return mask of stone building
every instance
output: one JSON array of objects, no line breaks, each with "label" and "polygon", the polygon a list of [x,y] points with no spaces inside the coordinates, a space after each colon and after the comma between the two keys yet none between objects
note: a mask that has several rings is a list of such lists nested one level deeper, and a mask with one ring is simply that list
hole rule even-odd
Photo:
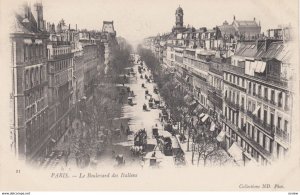
[{"label": "stone building", "polygon": [[51,141],[49,144],[50,149],[55,146],[55,145],[60,139],[70,128],[70,119],[71,111],[73,108],[73,54],[70,42],[68,41],[62,41],[62,36],[57,33],[53,34],[50,34],[50,38],[47,46],[48,58],[48,66],[47,70],[48,74],[49,84],[48,96],[49,100],[49,124],[52,124],[49,128],[51,132]]},{"label": "stone building", "polygon": [[50,134],[48,126],[49,124],[47,119],[49,110],[47,93],[48,87],[47,68],[47,40],[49,35],[44,31],[43,8],[41,4],[35,3],[32,12],[31,7],[25,4],[19,8],[18,13],[15,14],[12,29],[10,36],[11,41],[12,61],[12,89],[11,100],[13,113],[10,133],[11,139],[11,147],[17,156],[21,159],[31,160],[32,159],[47,152],[45,144],[49,139]]},{"label": "stone building", "polygon": [[291,109],[293,97],[293,93],[290,89],[290,82],[292,78],[282,73],[283,69],[286,65],[290,68],[288,43],[284,43],[279,40],[266,39],[253,42],[240,43],[237,50],[232,58],[232,63],[224,67],[224,96],[223,113],[225,118],[223,122],[223,127],[226,132],[226,142],[227,148],[231,147],[234,142],[240,147],[241,159],[235,159],[242,163],[246,163],[250,161],[258,162],[264,165],[270,163],[275,159],[282,159],[286,154],[290,146],[291,122]]}]

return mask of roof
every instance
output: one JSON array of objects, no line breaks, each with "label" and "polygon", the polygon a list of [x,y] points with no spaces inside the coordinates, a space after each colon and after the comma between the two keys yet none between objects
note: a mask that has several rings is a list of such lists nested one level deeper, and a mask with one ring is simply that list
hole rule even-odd
[{"label": "roof", "polygon": [[15,33],[20,33],[29,34],[33,33],[33,32],[26,28],[17,18],[18,17],[15,17],[13,23],[12,28],[12,32]]},{"label": "roof", "polygon": [[256,43],[254,42],[240,42],[242,43],[238,44],[237,49],[234,55],[236,56],[249,57],[255,57],[257,52],[257,50]]},{"label": "roof", "polygon": [[236,30],[235,29],[233,26],[234,25],[223,24],[222,26],[218,26],[218,27],[220,30],[223,37],[225,33],[226,34],[228,35],[229,34],[234,34]]},{"label": "roof", "polygon": [[280,61],[286,62],[289,61],[290,57],[291,57],[291,53],[289,47],[282,42],[274,42],[272,43],[271,43],[268,49],[262,56],[262,58],[271,59],[276,59]]},{"label": "roof", "polygon": [[236,21],[233,21],[232,25],[237,31],[244,32],[251,32],[260,33],[261,29],[261,27],[259,26],[255,20],[247,21],[243,20],[243,21],[234,20]]},{"label": "roof", "polygon": [[235,20],[236,25],[239,27],[259,27],[259,26],[256,22],[255,20],[249,20],[251,21],[243,20]]}]

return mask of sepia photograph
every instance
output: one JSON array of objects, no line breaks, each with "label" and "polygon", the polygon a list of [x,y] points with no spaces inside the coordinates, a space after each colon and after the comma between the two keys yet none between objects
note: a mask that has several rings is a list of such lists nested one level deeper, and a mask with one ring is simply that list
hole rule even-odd
[{"label": "sepia photograph", "polygon": [[300,191],[299,73],[299,2],[295,0],[247,0],[243,1],[233,0],[224,1],[218,0],[151,0],[88,0],[84,1],[58,0],[22,0],[16,1],[0,0],[1,56],[2,71],[1,75],[0,192],[63,191],[179,191],[285,191],[291,193]]}]

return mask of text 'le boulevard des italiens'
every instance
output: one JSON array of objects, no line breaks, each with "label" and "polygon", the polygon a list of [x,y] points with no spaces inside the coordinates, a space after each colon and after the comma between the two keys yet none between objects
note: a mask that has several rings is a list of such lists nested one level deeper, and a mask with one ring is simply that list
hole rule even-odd
[{"label": "text 'le boulevard des italiens'", "polygon": [[232,21],[226,21],[212,28],[184,25],[184,12],[182,7],[175,8],[175,24],[168,32],[144,38],[137,47],[133,47],[124,37],[117,36],[116,21],[103,21],[96,30],[79,29],[77,24],[68,24],[63,18],[56,24],[44,20],[43,3],[24,4],[16,11],[10,33],[11,47],[11,111],[10,147],[18,159],[41,169],[121,167],[157,168],[172,167],[241,166],[268,166],[288,157],[291,146],[293,96],[292,83],[294,76],[294,66],[291,62],[291,25],[280,25],[262,32],[261,22],[255,18],[241,19],[233,15]]}]

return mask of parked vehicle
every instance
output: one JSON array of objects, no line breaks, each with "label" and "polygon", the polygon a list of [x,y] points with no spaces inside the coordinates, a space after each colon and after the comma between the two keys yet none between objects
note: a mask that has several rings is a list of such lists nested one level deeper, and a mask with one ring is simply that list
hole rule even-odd
[{"label": "parked vehicle", "polygon": [[149,108],[152,108],[153,106],[154,99],[152,98],[150,98],[148,102]]}]

